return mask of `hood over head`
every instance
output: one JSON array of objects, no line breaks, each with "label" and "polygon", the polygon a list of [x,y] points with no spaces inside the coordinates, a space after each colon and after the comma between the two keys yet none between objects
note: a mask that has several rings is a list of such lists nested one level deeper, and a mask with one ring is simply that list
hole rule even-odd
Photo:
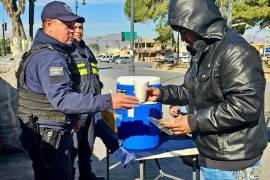
[{"label": "hood over head", "polygon": [[215,5],[214,0],[170,0],[169,6],[168,19],[170,26],[175,30],[183,27],[189,29],[193,31],[202,37],[206,39],[222,39],[224,35],[223,34],[224,27],[226,27],[226,23],[219,10],[218,6]]}]

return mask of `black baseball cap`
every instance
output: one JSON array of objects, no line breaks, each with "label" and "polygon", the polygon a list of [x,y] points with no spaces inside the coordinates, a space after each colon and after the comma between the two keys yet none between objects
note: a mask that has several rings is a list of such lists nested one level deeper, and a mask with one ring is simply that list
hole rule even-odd
[{"label": "black baseball cap", "polygon": [[65,22],[71,22],[75,21],[80,23],[84,23],[85,21],[85,19],[73,13],[71,9],[68,5],[63,2],[58,1],[54,1],[49,3],[43,8],[41,16],[41,20],[44,21],[47,19],[58,19]]}]

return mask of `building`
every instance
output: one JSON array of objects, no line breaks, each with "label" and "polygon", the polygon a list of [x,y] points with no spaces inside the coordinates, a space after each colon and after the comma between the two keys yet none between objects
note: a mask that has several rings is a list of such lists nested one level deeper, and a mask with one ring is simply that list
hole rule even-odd
[{"label": "building", "polygon": [[[167,54],[172,54],[172,53],[176,54],[175,52],[175,48],[169,44],[164,48],[166,49],[162,49],[161,45],[160,45],[153,40],[151,39],[144,39],[140,40],[139,39],[136,43],[135,41],[135,61],[143,61],[152,62],[160,58],[160,57],[164,57]],[[179,44],[179,51],[182,52],[187,52],[186,48],[186,44],[180,41]]]},{"label": "building", "polygon": [[166,48],[164,49],[162,49],[161,45],[160,45],[153,40],[151,39],[142,39],[135,42],[135,61],[144,61],[151,62],[155,61],[158,57],[163,56],[167,53],[169,52],[173,52],[174,50],[174,48],[170,45],[166,46]]}]

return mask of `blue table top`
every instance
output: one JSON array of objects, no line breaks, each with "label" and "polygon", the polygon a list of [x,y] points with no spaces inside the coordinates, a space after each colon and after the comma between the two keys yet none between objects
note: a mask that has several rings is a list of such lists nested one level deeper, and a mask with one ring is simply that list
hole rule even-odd
[{"label": "blue table top", "polygon": [[147,150],[127,150],[128,153],[126,157],[120,157],[122,158],[116,157],[125,165],[131,161],[135,159],[142,158],[146,157],[160,154],[172,151],[178,150],[182,150],[192,148],[196,148],[196,146],[193,141],[191,137],[187,136],[161,136],[160,139],[160,145],[155,148]]}]

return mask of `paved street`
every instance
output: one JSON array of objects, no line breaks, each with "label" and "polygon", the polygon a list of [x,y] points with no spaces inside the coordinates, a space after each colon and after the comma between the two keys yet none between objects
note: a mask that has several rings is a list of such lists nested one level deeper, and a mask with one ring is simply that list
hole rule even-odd
[{"label": "paved street", "polygon": [[[169,71],[164,70],[162,71],[151,68],[151,63],[143,62],[139,63],[135,63],[136,67],[135,75],[139,75],[156,76],[160,77],[162,85],[166,85],[170,84],[179,85],[183,82],[184,73],[181,73],[177,72],[177,70]],[[104,93],[111,91],[115,91],[116,89],[116,81],[117,77],[129,75],[128,66],[129,65],[123,64],[118,64],[101,63],[99,64],[100,70],[101,78],[105,79],[108,78],[111,80],[113,85],[111,85],[111,83],[107,84],[105,83]],[[270,91],[270,81],[268,81],[266,85],[265,102],[265,110],[266,112],[270,112],[270,93],[266,93]],[[166,110],[164,108],[164,116],[168,115]],[[181,70],[181,72],[183,72],[186,70]]]},{"label": "paved street", "polygon": [[[29,180],[33,179],[32,175],[31,164],[25,155],[15,155],[0,157],[0,180]],[[118,76],[128,75],[128,65],[119,65],[103,63],[98,66],[100,66],[100,70],[101,78],[105,85],[103,93],[107,93],[111,91],[115,91],[116,79]],[[172,84],[180,84],[183,80],[183,73],[172,72],[164,71],[159,71],[151,68],[151,63],[136,63],[136,75],[146,75],[157,76],[161,77],[162,83],[163,85]],[[110,165],[111,169],[110,172],[111,180],[130,180],[135,179],[139,177],[139,166],[138,162],[134,162],[130,163],[124,169],[122,166],[113,155],[110,155]],[[183,164],[180,158],[169,158],[167,159],[163,159],[160,161],[162,169],[168,173],[187,180],[191,179],[192,169],[189,167]],[[98,175],[106,177],[106,151],[104,146],[102,142],[97,138],[95,145],[93,160],[93,171]],[[269,145],[263,157],[263,170],[262,172],[263,176],[262,180],[268,180],[270,175],[269,168],[270,170],[270,148]],[[154,178],[158,173],[157,167],[153,161],[148,161],[146,165],[147,173],[146,177],[150,180]],[[165,118],[167,115],[168,107],[164,105],[163,109]],[[264,102],[269,103],[269,93],[266,94],[268,101]],[[270,105],[266,103],[266,109],[269,110]],[[269,92],[269,83],[267,83],[267,92]],[[169,179],[167,178],[160,178],[163,179]]]}]

